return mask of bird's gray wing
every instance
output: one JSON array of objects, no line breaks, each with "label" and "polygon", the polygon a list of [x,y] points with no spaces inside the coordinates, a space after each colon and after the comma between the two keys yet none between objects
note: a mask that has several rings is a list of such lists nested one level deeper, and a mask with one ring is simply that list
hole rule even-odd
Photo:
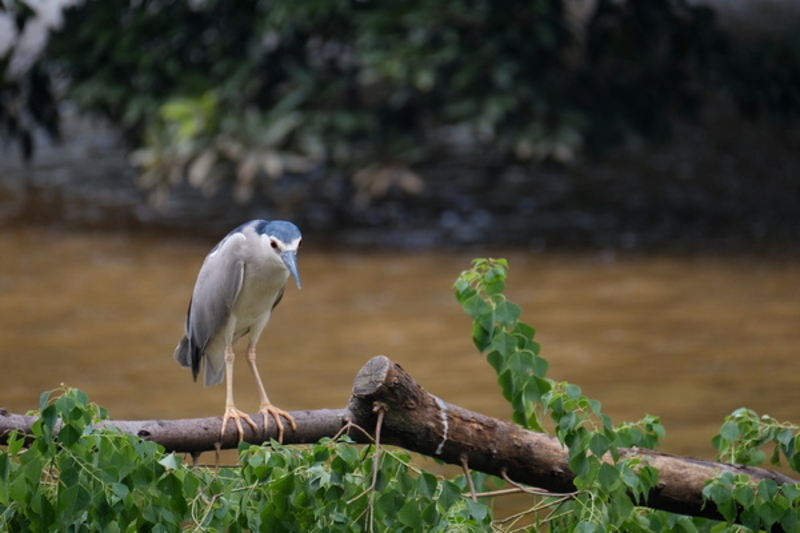
[{"label": "bird's gray wing", "polygon": [[[240,232],[228,236],[208,255],[201,268],[194,289],[187,316],[186,336],[193,375],[196,380],[203,356],[213,359],[212,365],[221,370],[220,366],[224,357],[224,353],[205,353],[209,343],[225,324],[242,285],[244,272],[244,263],[238,250],[245,237]],[[210,365],[208,359],[205,365]]]},{"label": "bird's gray wing", "polygon": [[281,287],[276,298],[274,303],[273,304],[272,309],[275,309],[282,299],[284,294],[285,289],[285,285]]}]

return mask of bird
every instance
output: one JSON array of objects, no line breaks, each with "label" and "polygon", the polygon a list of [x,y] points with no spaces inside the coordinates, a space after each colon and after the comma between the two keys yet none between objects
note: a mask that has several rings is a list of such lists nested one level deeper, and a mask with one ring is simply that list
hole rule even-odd
[{"label": "bird", "polygon": [[232,230],[210,251],[200,268],[187,311],[184,335],[174,351],[174,357],[181,366],[191,369],[195,382],[203,366],[203,380],[206,387],[217,384],[226,378],[226,401],[220,436],[224,438],[228,420],[234,420],[241,442],[244,435],[242,419],[257,432],[259,428],[248,414],[236,408],[233,396],[234,343],[249,333],[246,359],[255,379],[260,398],[259,412],[263,417],[265,431],[272,416],[278,429],[278,441],[283,442],[284,426],[280,418],[286,419],[295,431],[296,423],[290,414],[274,406],[269,400],[256,364],[256,345],[275,308],[281,300],[290,274],[300,290],[301,285],[297,262],[297,253],[302,243],[302,235],[297,226],[289,221],[269,221],[257,219],[245,223]]}]

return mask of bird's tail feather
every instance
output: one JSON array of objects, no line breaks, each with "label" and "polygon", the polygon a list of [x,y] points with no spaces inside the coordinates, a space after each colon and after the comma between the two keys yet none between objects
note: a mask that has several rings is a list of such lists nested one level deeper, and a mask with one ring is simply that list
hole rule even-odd
[{"label": "bird's tail feather", "polygon": [[174,354],[174,358],[182,367],[187,368],[191,368],[192,364],[192,360],[190,351],[188,338],[184,336],[179,343],[175,349]]},{"label": "bird's tail feather", "polygon": [[193,346],[185,335],[174,351],[174,359],[183,367],[192,369],[193,378],[196,380],[200,372],[201,360],[204,367],[204,386],[211,386],[221,382],[223,379],[225,370],[224,361],[224,357],[210,357],[208,351],[213,348],[207,347],[206,352],[206,357],[201,357],[200,348]]},{"label": "bird's tail feather", "polygon": [[[220,383],[223,379],[225,370],[224,358],[205,357],[204,360],[205,367],[204,372],[204,385],[207,387]],[[215,366],[215,362],[218,364]]]}]

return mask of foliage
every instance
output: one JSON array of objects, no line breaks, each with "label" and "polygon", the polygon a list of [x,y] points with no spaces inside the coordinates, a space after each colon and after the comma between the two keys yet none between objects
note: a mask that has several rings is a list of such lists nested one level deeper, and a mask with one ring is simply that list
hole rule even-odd
[{"label": "foliage", "polygon": [[746,475],[735,475],[730,472],[725,472],[704,487],[703,496],[713,502],[730,524],[737,520],[752,531],[769,530],[775,525],[779,525],[784,532],[797,531],[800,526],[800,484],[785,484],[779,485],[771,479],[765,479],[754,485]]},{"label": "foliage", "polygon": [[350,444],[325,440],[309,447],[269,445],[240,447],[241,467],[219,469],[187,466],[176,454],[165,454],[160,446],[114,430],[95,427],[98,421],[107,417],[104,410],[90,403],[83,392],[69,388],[56,397],[47,392],[42,396],[41,417],[34,426],[33,442],[28,444],[23,436],[12,436],[5,451],[0,454],[0,531],[53,531],[55,523],[60,531],[325,531],[484,531],[490,518],[486,506],[462,498],[463,485],[434,476],[412,465],[407,452],[382,450],[375,491],[370,489],[373,463]]},{"label": "foliage", "polygon": [[[509,263],[503,259],[475,259],[471,269],[464,272],[455,283],[456,297],[473,321],[473,340],[495,370],[504,395],[512,405],[514,421],[530,429],[542,431],[541,415],[550,415],[558,439],[569,449],[569,468],[576,474],[575,485],[578,490],[572,498],[554,500],[549,521],[553,531],[721,531],[722,526],[706,520],[682,518],[637,507],[658,483],[658,472],[639,457],[620,458],[619,447],[656,448],[666,432],[658,418],[649,415],[638,422],[614,426],[599,401],[584,396],[577,385],[553,381],[545,376],[548,365],[539,353],[541,347],[534,340],[535,330],[518,320],[522,310],[503,296]],[[800,517],[800,485],[777,485],[773,480],[765,480],[754,486],[748,477],[723,474],[705,486],[704,495],[718,507],[731,525],[738,519],[755,531],[780,523],[786,531],[796,531]],[[752,410],[740,409],[727,418],[714,442],[723,460],[759,466],[767,458],[760,448],[770,442],[775,446],[772,461],[776,465],[782,455],[795,471],[800,471],[800,439],[797,426],[779,423],[770,417],[759,418]]]},{"label": "foliage", "polygon": [[[704,488],[704,496],[715,503],[729,521],[733,521],[740,511],[742,523],[754,530],[770,528],[774,524],[780,524],[785,531],[796,531],[800,526],[800,485],[779,485],[768,479],[762,481],[755,486],[744,476],[725,473]],[[766,462],[767,455],[762,448],[772,446],[770,461],[775,466],[782,466],[782,457],[793,471],[800,472],[800,427],[790,423],[782,423],[766,415],[760,417],[750,409],[740,408],[727,417],[718,434],[712,440],[720,461],[758,466]]]},{"label": "foliage", "polygon": [[[0,531],[53,530],[53,524],[66,531],[488,531],[517,531],[526,527],[553,532],[695,532],[756,531],[778,525],[786,531],[797,530],[800,520],[800,486],[765,480],[755,485],[748,477],[725,473],[709,482],[702,493],[724,515],[726,522],[697,519],[641,507],[658,483],[659,474],[643,457],[619,448],[656,448],[665,431],[657,416],[647,416],[635,423],[613,424],[598,400],[586,397],[577,385],[550,379],[532,327],[520,321],[521,309],[503,296],[508,267],[506,260],[479,259],[455,281],[456,297],[473,320],[472,339],[494,369],[517,423],[539,431],[548,426],[569,452],[569,466],[576,476],[574,493],[536,495],[530,511],[501,521],[493,519],[486,497],[477,502],[467,498],[470,482],[466,478],[444,479],[413,465],[411,455],[401,450],[358,448],[347,441],[324,440],[312,446],[282,446],[275,442],[259,446],[241,445],[239,467],[191,467],[156,444],[97,425],[108,414],[74,388],[41,395],[39,418],[31,436],[12,435],[0,456]],[[773,445],[772,463],[784,461],[797,472],[800,455],[798,428],[741,408],[727,418],[714,442],[722,460],[758,465],[767,459],[761,448]],[[472,474],[471,484],[490,491],[498,486],[488,475]],[[534,526],[517,525],[523,516]]]},{"label": "foliage", "polygon": [[[136,152],[131,160],[141,168],[143,184],[161,196],[184,179],[211,192],[223,180],[235,181],[237,198],[247,200],[258,187],[270,188],[272,179],[322,168],[359,177],[350,189],[361,198],[385,195],[390,189],[416,195],[422,188],[412,167],[467,148],[485,151],[501,162],[570,161],[583,150],[601,150],[633,133],[664,140],[676,115],[693,116],[710,90],[727,89],[746,115],[765,111],[783,120],[800,115],[800,98],[796,90],[800,67],[797,38],[775,38],[752,44],[727,38],[717,26],[712,10],[679,0],[599,0],[590,14],[575,16],[582,9],[561,0],[512,0],[499,9],[490,0],[404,3],[344,2],[336,0],[276,1],[178,0],[174,1],[72,0],[64,28],[52,38],[45,59],[15,75],[8,71],[14,49],[0,50],[0,126],[21,143],[26,157],[32,153],[34,124],[58,134],[57,98],[52,81],[68,89],[68,98],[122,126]],[[0,11],[20,35],[43,6],[27,0],[0,2]]]},{"label": "foliage", "polygon": [[480,148],[504,162],[571,161],[583,148],[600,149],[633,133],[663,140],[675,114],[693,114],[708,87],[731,86],[750,109],[769,99],[771,107],[798,105],[790,98],[774,98],[776,84],[786,96],[793,90],[787,85],[800,70],[800,61],[792,54],[782,54],[781,68],[771,69],[770,86],[748,73],[746,60],[722,61],[740,48],[726,49],[711,10],[674,0],[600,0],[585,20],[573,17],[563,0],[511,0],[500,9],[489,0],[422,1],[413,3],[322,0],[265,2],[210,0],[168,2],[113,0],[89,0],[68,13],[66,26],[49,47],[49,63],[70,82],[70,98],[124,126],[137,151],[133,160],[143,169],[145,184],[163,192],[187,175],[190,183],[212,189],[219,181],[235,177],[239,199],[246,200],[258,186],[270,187],[271,179],[319,168],[360,175],[354,193],[382,195],[391,189],[414,195],[420,190],[419,178],[409,169],[453,151]]},{"label": "foliage", "polygon": [[781,456],[785,459],[791,469],[800,473],[800,439],[798,435],[800,427],[790,423],[780,423],[775,419],[766,415],[760,417],[750,409],[740,408],[727,417],[718,434],[713,438],[712,442],[718,453],[719,461],[757,466],[766,462],[766,455],[762,449],[765,445],[773,445],[773,451],[769,461],[774,465],[781,465]]}]

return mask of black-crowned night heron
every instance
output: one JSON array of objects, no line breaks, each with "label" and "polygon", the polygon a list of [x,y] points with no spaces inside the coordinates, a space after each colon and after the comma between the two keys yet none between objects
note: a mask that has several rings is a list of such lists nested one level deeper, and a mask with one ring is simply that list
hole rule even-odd
[{"label": "black-crowned night heron", "polygon": [[209,386],[219,383],[226,376],[226,402],[221,431],[223,436],[229,419],[234,419],[241,440],[243,436],[242,418],[255,430],[259,429],[252,418],[235,407],[233,393],[234,342],[249,333],[247,360],[255,378],[260,396],[260,409],[266,429],[270,415],[276,421],[280,441],[285,430],[279,417],[285,417],[296,430],[294,419],[286,412],[273,406],[268,398],[256,365],[256,344],[274,309],[281,300],[289,275],[293,276],[299,289],[300,285],[296,256],[302,240],[300,231],[294,224],[284,221],[252,220],[233,230],[211,250],[200,269],[189,306],[184,335],[174,353],[175,359],[184,367],[191,368],[195,381],[202,365],[204,369],[204,385]]}]

